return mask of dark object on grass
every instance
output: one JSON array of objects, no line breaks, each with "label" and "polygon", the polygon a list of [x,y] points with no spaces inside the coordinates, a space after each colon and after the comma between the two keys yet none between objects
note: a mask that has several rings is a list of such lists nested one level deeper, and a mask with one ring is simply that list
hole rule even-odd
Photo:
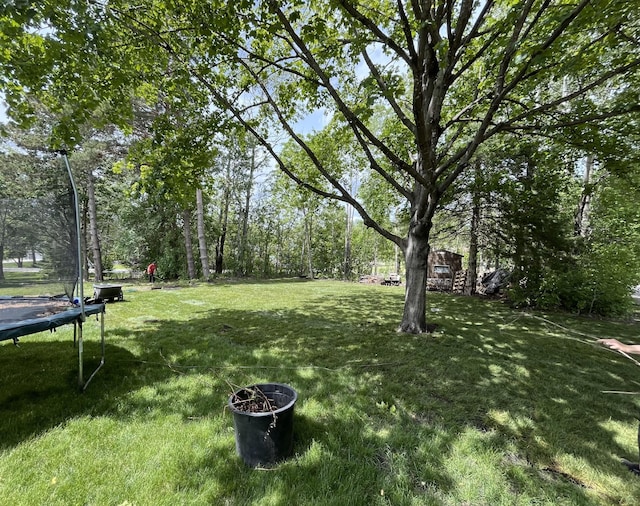
[{"label": "dark object on grass", "polygon": [[490,273],[484,275],[481,281],[482,288],[481,289],[481,293],[491,295],[499,293],[501,289],[507,286],[510,278],[510,273],[504,269],[500,268]]},{"label": "dark object on grass", "polygon": [[633,463],[623,458],[622,457],[621,462],[621,463],[626,466],[629,470],[630,471],[639,476],[640,476],[640,465],[637,463]]},{"label": "dark object on grass", "polygon": [[254,385],[240,389],[230,396],[228,403],[230,409],[233,414],[237,453],[249,467],[268,467],[290,456],[293,450],[293,420],[294,408],[297,397],[296,391],[288,385],[272,383]]},{"label": "dark object on grass", "polygon": [[[627,467],[630,471],[639,476],[640,476],[640,464],[631,462],[623,458],[622,457],[621,462],[621,463]],[[638,438],[639,458],[640,456],[640,426],[639,424],[638,433]],[[640,422],[640,417],[639,420]]]},{"label": "dark object on grass", "polygon": [[112,302],[116,300],[120,301],[124,300],[123,293],[121,285],[107,284],[97,284],[93,285],[94,291],[94,300],[101,302],[106,301]]},{"label": "dark object on grass", "polygon": [[401,283],[401,279],[400,275],[393,273],[385,277],[381,284],[387,286],[399,286]]}]

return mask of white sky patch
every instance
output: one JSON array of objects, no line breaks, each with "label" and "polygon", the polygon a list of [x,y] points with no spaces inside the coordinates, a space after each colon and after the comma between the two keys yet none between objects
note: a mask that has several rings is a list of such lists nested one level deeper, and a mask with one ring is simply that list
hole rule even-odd
[{"label": "white sky patch", "polygon": [[328,125],[333,115],[325,108],[321,108],[311,113],[305,117],[297,121],[293,126],[295,131],[304,135],[319,131]]},{"label": "white sky patch", "polygon": [[5,101],[5,97],[3,93],[0,93],[0,123],[6,123],[8,122],[7,111],[7,105]]}]

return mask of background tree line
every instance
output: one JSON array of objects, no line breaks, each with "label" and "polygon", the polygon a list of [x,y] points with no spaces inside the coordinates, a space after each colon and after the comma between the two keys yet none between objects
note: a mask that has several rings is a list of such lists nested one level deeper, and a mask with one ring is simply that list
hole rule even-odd
[{"label": "background tree line", "polygon": [[[637,281],[637,255],[625,236],[632,227],[612,225],[634,217],[631,209],[605,212],[603,202],[618,202],[614,188],[636,188],[639,44],[637,12],[625,2],[504,1],[418,2],[319,2],[310,7],[302,2],[155,2],[50,0],[46,2],[10,2],[0,13],[0,24],[7,49],[1,56],[2,82],[12,116],[25,127],[39,116],[36,104],[43,104],[52,118],[50,142],[77,146],[77,152],[106,126],[115,124],[114,139],[128,152],[115,167],[127,197],[118,210],[130,252],[160,261],[167,274],[193,277],[226,270],[239,274],[352,275],[377,258],[394,258],[398,249],[404,262],[406,296],[400,331],[425,332],[427,256],[432,245],[447,246],[439,231],[457,230],[457,244],[469,242],[470,271],[482,270],[482,263],[506,263],[512,271],[513,300],[520,304],[565,306],[584,311],[605,311],[603,299],[613,300]],[[320,114],[330,119],[310,133],[299,130],[300,120]],[[263,165],[278,168],[295,186],[275,175],[257,183]],[[99,225],[90,238],[96,261],[99,257]],[[359,228],[374,230],[388,244],[380,244]],[[100,176],[95,166],[85,170],[87,183]],[[613,229],[623,235],[606,238]]]}]

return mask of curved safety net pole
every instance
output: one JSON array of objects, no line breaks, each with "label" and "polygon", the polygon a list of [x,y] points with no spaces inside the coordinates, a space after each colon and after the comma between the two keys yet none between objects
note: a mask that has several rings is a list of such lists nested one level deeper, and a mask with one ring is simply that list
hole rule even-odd
[{"label": "curved safety net pole", "polygon": [[86,320],[86,316],[84,310],[83,281],[82,249],[81,244],[80,216],[79,207],[79,198],[77,188],[69,163],[66,151],[62,150],[61,153],[64,160],[73,194],[77,248],[77,281],[76,285],[77,289],[80,308],[80,318],[77,324],[78,328],[78,387],[84,389],[83,352],[83,324]]},{"label": "curved safety net pole", "polygon": [[69,163],[66,151],[62,150],[61,153],[63,157],[72,189],[74,202],[77,255],[77,288],[79,303],[81,309],[82,321],[85,321],[86,318],[84,310],[83,274],[82,251],[80,220],[79,198],[77,188]]},{"label": "curved safety net pole", "polygon": [[101,360],[98,366],[89,377],[86,382],[84,380],[83,361],[83,324],[86,320],[85,310],[84,293],[83,260],[80,221],[80,213],[79,198],[76,184],[69,163],[66,151],[62,150],[61,153],[63,157],[72,189],[73,193],[77,244],[77,297],[80,308],[80,317],[77,323],[78,329],[78,385],[84,391],[99,369],[104,365],[105,357],[104,326],[104,312],[100,312],[101,324],[101,347],[102,353]]}]

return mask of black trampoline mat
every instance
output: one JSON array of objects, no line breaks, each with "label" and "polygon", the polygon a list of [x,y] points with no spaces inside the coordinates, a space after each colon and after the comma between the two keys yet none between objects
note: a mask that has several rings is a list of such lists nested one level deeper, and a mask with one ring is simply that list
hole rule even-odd
[{"label": "black trampoline mat", "polygon": [[74,307],[67,299],[53,299],[46,297],[13,297],[11,298],[0,298],[0,323],[8,323],[40,318],[45,318],[65,311]]}]

